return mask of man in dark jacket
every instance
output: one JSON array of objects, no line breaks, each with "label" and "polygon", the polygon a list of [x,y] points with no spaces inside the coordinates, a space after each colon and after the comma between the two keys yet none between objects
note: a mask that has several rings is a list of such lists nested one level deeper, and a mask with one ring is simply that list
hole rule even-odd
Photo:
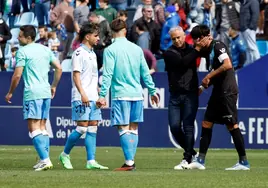
[{"label": "man in dark jacket", "polygon": [[184,156],[182,162],[178,165],[173,168],[176,170],[181,170],[191,162],[193,156],[196,155],[196,151],[193,149],[194,145],[194,123],[198,107],[198,78],[197,73],[196,60],[200,54],[199,52],[202,46],[206,45],[207,37],[198,42],[195,48],[193,48],[185,42],[185,33],[181,27],[177,26],[177,27],[170,29],[169,33],[172,39],[173,45],[164,52],[164,59],[168,76],[170,96],[168,110],[169,124],[171,132],[177,142],[184,150]]},{"label": "man in dark jacket", "polygon": [[160,48],[160,35],[161,33],[159,25],[152,19],[153,11],[153,9],[151,5],[146,5],[142,8],[142,12],[143,16],[134,22],[134,23],[131,30],[131,41],[135,43],[136,43],[139,35],[138,34],[136,31],[136,27],[137,23],[142,23],[145,27],[147,31],[149,31],[150,36],[151,40],[151,50],[153,54],[158,53],[158,52]]},{"label": "man in dark jacket", "polygon": [[108,46],[112,43],[111,38],[112,40],[112,31],[111,31],[109,23],[103,16],[99,15],[98,15],[94,12],[90,12],[89,17],[89,22],[99,24],[100,28],[99,38],[100,38],[99,42],[98,43],[94,48],[94,52],[96,53],[97,58],[98,68],[100,68],[102,67],[103,57],[103,52],[104,48]]},{"label": "man in dark jacket", "polygon": [[2,57],[0,57],[0,61],[1,71],[6,71],[6,68],[4,67],[5,63],[5,49],[7,41],[7,40],[11,39],[12,35],[11,36],[10,30],[8,26],[5,21],[1,18],[0,19],[0,45],[1,49],[0,49],[2,53]]},{"label": "man in dark jacket", "polygon": [[257,0],[241,0],[240,15],[240,30],[243,38],[247,46],[247,60],[246,64],[248,64],[252,63],[258,59],[260,58],[260,56],[256,43],[256,32],[259,16],[260,11],[259,8],[259,1]]}]

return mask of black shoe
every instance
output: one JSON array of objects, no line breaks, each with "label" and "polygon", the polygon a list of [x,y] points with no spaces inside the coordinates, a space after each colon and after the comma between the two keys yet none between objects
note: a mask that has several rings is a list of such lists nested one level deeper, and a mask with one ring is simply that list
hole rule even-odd
[{"label": "black shoe", "polygon": [[135,166],[135,162],[134,164],[130,166],[126,164],[124,164],[119,168],[114,169],[114,171],[131,171],[136,169]]}]

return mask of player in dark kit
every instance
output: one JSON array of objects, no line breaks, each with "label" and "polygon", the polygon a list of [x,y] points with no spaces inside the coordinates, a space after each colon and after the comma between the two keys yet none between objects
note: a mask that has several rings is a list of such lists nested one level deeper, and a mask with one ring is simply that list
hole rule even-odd
[{"label": "player in dark kit", "polygon": [[[227,127],[233,139],[235,147],[238,153],[239,157],[239,162],[230,168],[226,168],[225,170],[249,170],[250,168],[246,155],[243,137],[237,123],[237,108],[236,104],[238,95],[238,88],[235,77],[235,73],[233,68],[229,53],[224,43],[217,41],[211,39],[211,42],[209,42],[208,46],[203,49],[204,54],[207,58],[207,62],[210,62],[210,71],[202,81],[202,83],[199,89],[199,94],[201,94],[203,90],[207,88],[211,85],[213,85],[213,89],[208,104],[204,119],[202,123],[202,130],[201,134],[200,143],[199,155],[196,160],[189,164],[187,168],[192,169],[198,169],[205,170],[205,157],[211,141],[213,124],[215,123],[220,124],[225,124]],[[210,35],[210,29],[204,25],[200,25],[193,28],[191,32],[191,35],[194,41],[197,42],[203,38]]]}]

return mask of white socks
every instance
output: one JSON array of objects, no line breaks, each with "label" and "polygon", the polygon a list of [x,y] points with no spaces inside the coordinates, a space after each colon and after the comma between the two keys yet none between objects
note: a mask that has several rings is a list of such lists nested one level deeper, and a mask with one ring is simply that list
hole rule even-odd
[{"label": "white socks", "polygon": [[126,160],[125,163],[126,164],[129,166],[131,166],[135,163],[134,162],[133,160]]}]

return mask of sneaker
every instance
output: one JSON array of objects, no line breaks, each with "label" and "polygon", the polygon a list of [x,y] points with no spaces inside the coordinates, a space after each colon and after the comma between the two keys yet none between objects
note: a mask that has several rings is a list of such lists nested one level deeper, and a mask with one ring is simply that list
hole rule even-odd
[{"label": "sneaker", "polygon": [[99,162],[95,162],[91,164],[87,164],[86,167],[87,169],[92,170],[98,169],[101,170],[107,170],[110,168],[101,165],[99,164],[97,163]]},{"label": "sneaker", "polygon": [[50,160],[47,162],[43,162],[42,160],[39,164],[39,166],[34,170],[37,171],[44,171],[50,169],[54,168],[53,167],[53,166]]},{"label": "sneaker", "polygon": [[132,166],[126,165],[128,164],[123,164],[122,167],[114,169],[114,171],[132,171],[136,169],[135,164],[135,162]]},{"label": "sneaker", "polygon": [[182,160],[180,164],[176,165],[174,168],[174,170],[180,170],[187,169],[188,165],[188,162],[186,160]]},{"label": "sneaker", "polygon": [[238,163],[233,166],[233,167],[227,168],[224,170],[250,170],[250,165],[248,164],[249,165],[244,165],[238,162]]},{"label": "sneaker", "polygon": [[69,155],[65,156],[61,154],[60,153],[59,159],[65,169],[73,169],[73,167],[70,160],[70,156]]},{"label": "sneaker", "polygon": [[37,169],[39,166],[41,162],[41,160],[36,161],[38,162],[33,166],[33,169]]},{"label": "sneaker", "polygon": [[205,170],[206,169],[204,165],[204,164],[201,163],[196,160],[197,161],[194,161],[187,166],[186,168],[189,169],[194,169]]}]

